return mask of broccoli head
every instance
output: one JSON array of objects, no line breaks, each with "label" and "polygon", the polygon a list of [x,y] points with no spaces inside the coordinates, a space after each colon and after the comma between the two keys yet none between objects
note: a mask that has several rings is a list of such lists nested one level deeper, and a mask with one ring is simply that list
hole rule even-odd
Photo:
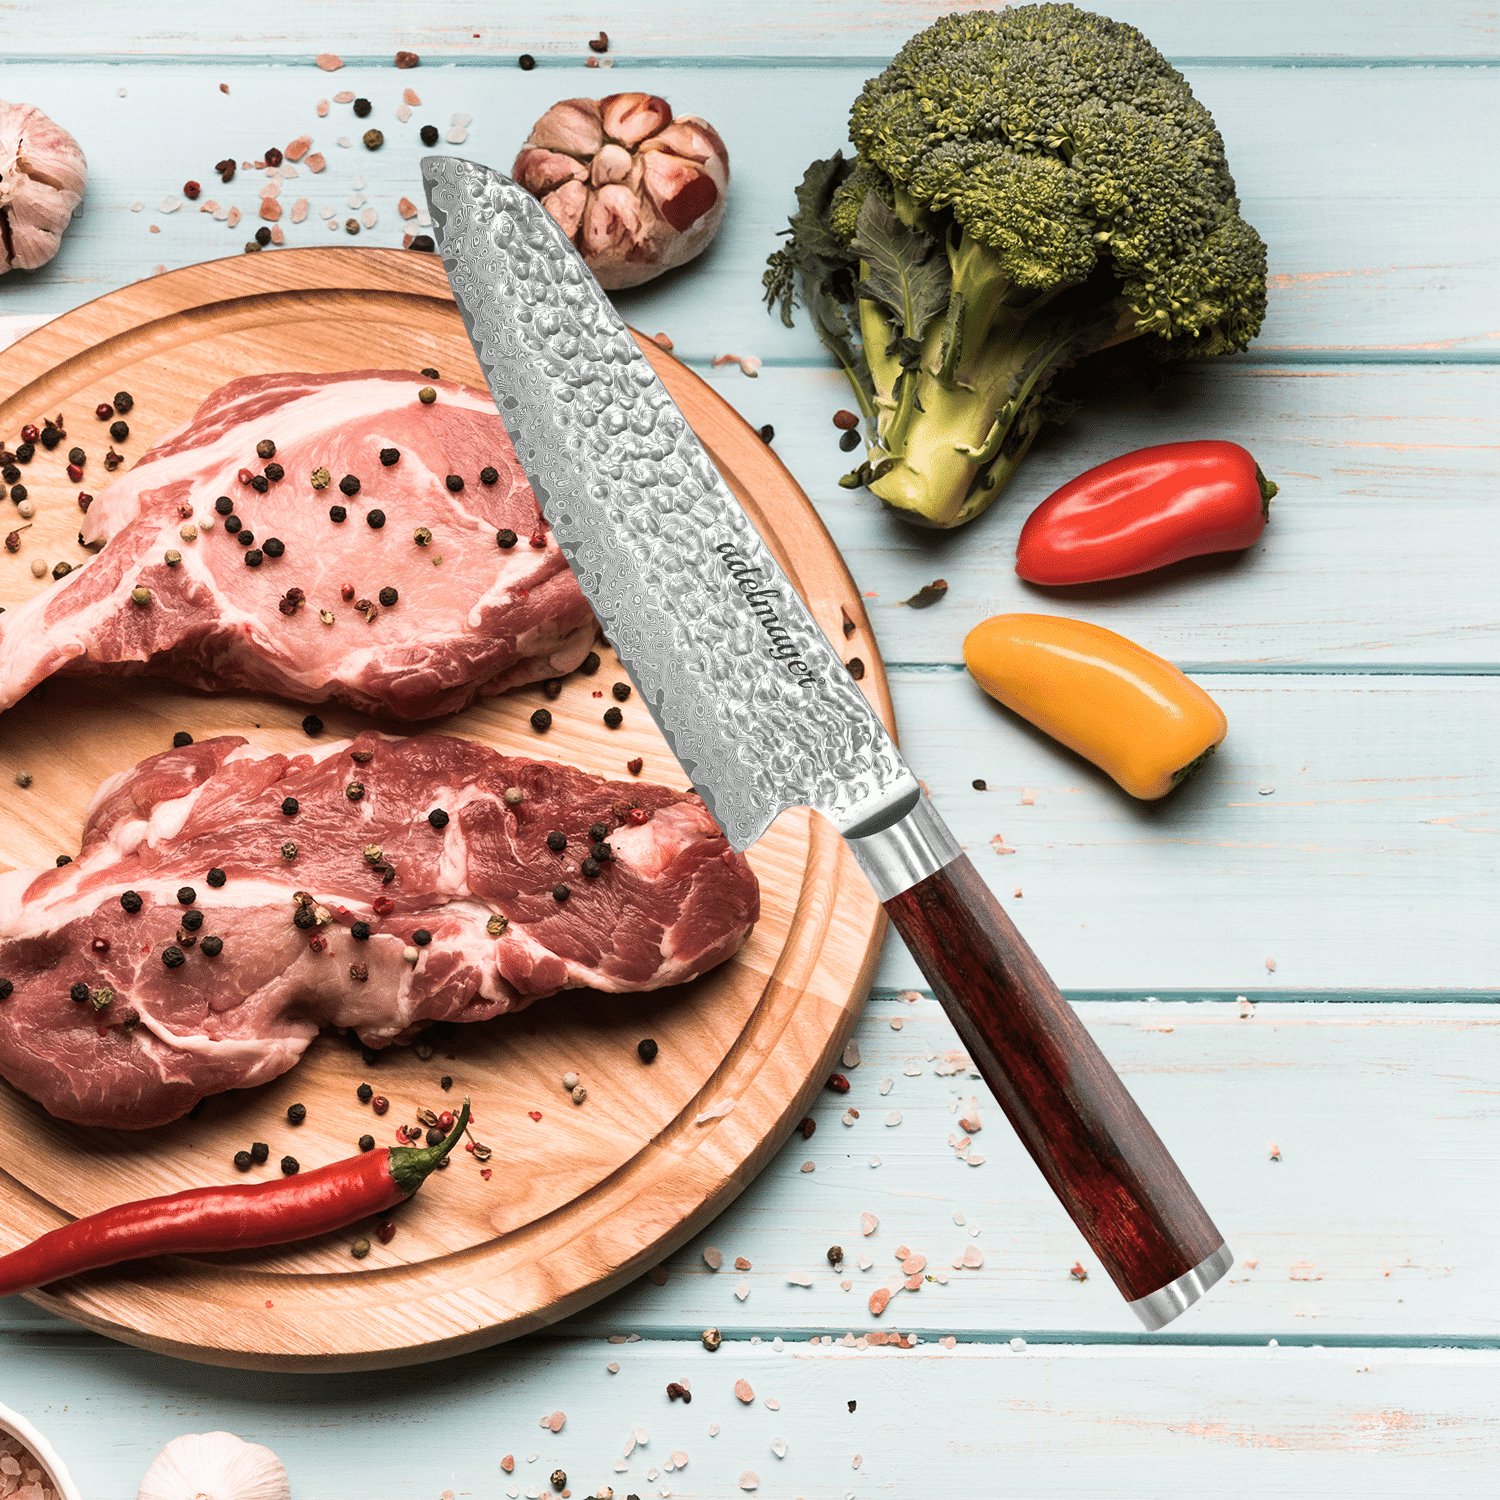
[{"label": "broccoli head", "polygon": [[837,154],[808,168],[786,245],[769,257],[765,296],[787,324],[800,300],[850,378],[866,421],[868,458],[844,484],[866,484],[886,503],[918,523],[948,528],[979,515],[1011,477],[1044,419],[1056,410],[1048,389],[1056,374],[1089,354],[1137,338],[1168,359],[1241,351],[1259,331],[1267,297],[1265,244],[1242,218],[1219,131],[1186,82],[1136,29],[1064,3],[948,15],[911,39],[882,74],[868,82],[850,111],[853,161]]}]

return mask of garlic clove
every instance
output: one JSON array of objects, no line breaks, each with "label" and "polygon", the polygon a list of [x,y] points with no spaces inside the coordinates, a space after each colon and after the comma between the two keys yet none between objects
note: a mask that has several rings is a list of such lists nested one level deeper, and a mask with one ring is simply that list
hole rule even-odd
[{"label": "garlic clove", "polygon": [[528,144],[552,151],[583,157],[592,157],[603,144],[600,104],[596,101],[579,98],[562,101],[554,105],[533,126]]},{"label": "garlic clove", "polygon": [[543,197],[564,183],[573,180],[584,180],[588,175],[588,168],[571,155],[536,147],[526,147],[517,157],[512,174],[517,182],[535,196]]},{"label": "garlic clove", "polygon": [[[606,258],[616,265],[629,260],[637,251],[649,250],[650,223],[646,206],[637,195],[621,184],[607,184],[590,195],[581,227],[582,249],[585,256]],[[656,267],[645,267],[647,274],[654,274]],[[634,284],[616,280],[615,286]]]},{"label": "garlic clove", "polygon": [[278,1457],[266,1447],[248,1443],[228,1432],[183,1435],[171,1441],[159,1454],[140,1484],[137,1500],[291,1500],[289,1479]]},{"label": "garlic clove", "polygon": [[589,196],[587,187],[580,181],[568,181],[543,199],[543,205],[570,239],[576,241],[580,224]]},{"label": "garlic clove", "polygon": [[727,151],[719,135],[706,121],[694,116],[679,116],[667,127],[642,146],[642,150],[668,150],[675,154],[722,171],[721,189],[727,182]]},{"label": "garlic clove", "polygon": [[604,145],[595,158],[589,175],[591,183],[596,187],[623,181],[630,176],[634,163],[631,153],[619,145],[611,143]]},{"label": "garlic clove", "polygon": [[87,181],[87,163],[74,137],[33,106],[0,101],[0,233],[0,275],[11,268],[36,269],[56,255],[63,234],[81,200]]},{"label": "garlic clove", "polygon": [[665,152],[653,152],[645,157],[644,184],[652,202],[663,219],[678,231],[686,231],[720,201],[719,189],[710,176],[696,165]]},{"label": "garlic clove", "polygon": [[633,147],[665,128],[673,120],[670,105],[662,98],[641,93],[624,93],[609,96],[599,102],[604,134],[613,141]]}]

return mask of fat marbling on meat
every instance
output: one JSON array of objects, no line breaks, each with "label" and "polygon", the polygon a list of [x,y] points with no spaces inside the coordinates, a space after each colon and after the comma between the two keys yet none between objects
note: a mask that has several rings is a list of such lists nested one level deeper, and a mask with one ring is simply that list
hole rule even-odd
[{"label": "fat marbling on meat", "polygon": [[[292,1067],[322,1026],[352,1029],[370,1047],[406,1041],[433,1020],[480,1021],[570,987],[632,992],[688,981],[736,953],[759,916],[758,882],[695,795],[652,784],[608,782],[565,765],[504,756],[485,746],[439,734],[395,738],[372,732],[291,755],[265,752],[232,735],[161,753],[103,782],[91,802],[79,857],[63,867],[0,874],[0,1074],[61,1118],[88,1125],[138,1129],[176,1119],[207,1094],[262,1083]],[[591,826],[604,823],[608,857],[594,861]]]},{"label": "fat marbling on meat", "polygon": [[[588,606],[546,524],[488,393],[395,370],[333,374],[277,374],[237,378],[210,395],[191,420],[161,440],[94,499],[83,519],[83,539],[108,545],[81,567],[0,618],[0,709],[53,674],[153,673],[208,691],[250,689],[308,702],[331,700],[412,721],[460,710],[478,696],[571,671],[588,653],[596,628]],[[230,500],[242,529],[215,510],[220,496]],[[314,488],[311,477],[320,468],[330,475],[327,488]],[[360,481],[353,496],[338,487],[346,474]],[[273,459],[256,455],[262,439],[275,443]],[[501,530],[517,533],[514,546],[496,544]],[[385,588],[398,591],[394,606],[378,603]],[[424,385],[438,392],[431,405],[418,400]],[[268,464],[280,465],[284,478],[265,480]],[[378,509],[386,520],[377,530],[366,519]],[[335,504],[348,511],[342,523],[329,519]],[[391,448],[400,456],[388,467],[379,456]],[[427,546],[414,539],[419,527],[432,533]]]}]

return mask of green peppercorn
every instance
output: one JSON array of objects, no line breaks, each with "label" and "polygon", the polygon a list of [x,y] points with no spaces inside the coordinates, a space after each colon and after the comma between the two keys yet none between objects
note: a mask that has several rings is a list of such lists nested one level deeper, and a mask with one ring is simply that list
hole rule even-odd
[{"label": "green peppercorn", "polygon": [[293,1126],[300,1125],[305,1120],[307,1112],[305,1105],[300,1103],[295,1103],[287,1109],[287,1118]]},{"label": "green peppercorn", "polygon": [[211,958],[219,955],[223,948],[223,939],[211,935],[201,940],[200,951],[206,956]]},{"label": "green peppercorn", "polygon": [[432,934],[426,929],[418,929],[412,935],[412,941],[416,946],[421,947],[429,945],[432,940]]},{"label": "green peppercorn", "polygon": [[373,509],[366,514],[367,525],[373,529],[379,529],[384,526],[386,519],[385,513],[379,509]]},{"label": "green peppercorn", "polygon": [[437,398],[437,392],[431,387],[423,387],[418,392],[418,399],[423,404],[433,404]]},{"label": "green peppercorn", "polygon": [[350,217],[345,220],[345,229],[348,234],[357,236],[360,232],[360,223],[356,218]]},{"label": "green peppercorn", "polygon": [[425,527],[420,527],[415,530],[413,539],[418,546],[425,547],[431,543],[432,539],[432,533],[430,529]]},{"label": "green peppercorn", "polygon": [[567,1485],[567,1474],[560,1468],[554,1471],[550,1477],[553,1488],[560,1493]]},{"label": "green peppercorn", "polygon": [[379,591],[378,598],[380,604],[385,607],[390,607],[397,603],[399,597],[398,592],[394,587],[386,586]]},{"label": "green peppercorn", "polygon": [[312,471],[310,478],[310,485],[317,490],[327,489],[331,482],[331,476],[328,468],[319,466]]},{"label": "green peppercorn", "polygon": [[508,528],[501,528],[496,534],[497,545],[502,549],[510,549],[516,545],[518,538],[516,533]]},{"label": "green peppercorn", "polygon": [[464,487],[464,481],[462,477],[456,474],[449,474],[445,480],[446,487],[450,492],[455,493],[461,492]]},{"label": "green peppercorn", "polygon": [[300,1169],[298,1161],[293,1157],[289,1155],[283,1157],[280,1162],[280,1168],[283,1174],[288,1176],[297,1174]]},{"label": "green peppercorn", "polygon": [[182,558],[181,552],[175,549],[169,549],[164,554],[164,561],[168,567],[175,567],[181,564]]},{"label": "green peppercorn", "polygon": [[256,1164],[263,1164],[269,1159],[269,1147],[267,1143],[261,1142],[253,1142],[250,1151],[251,1159]]},{"label": "green peppercorn", "polygon": [[233,1163],[236,1169],[242,1172],[248,1171],[252,1165],[252,1157],[250,1152],[242,1149],[233,1156]]},{"label": "green peppercorn", "polygon": [[534,730],[538,732],[545,732],[550,729],[552,722],[552,714],[546,708],[539,708],[533,712],[529,719]]},{"label": "green peppercorn", "polygon": [[298,854],[298,849],[296,843],[292,841],[287,841],[282,843],[280,849],[281,857],[285,860],[289,862],[296,859]]},{"label": "green peppercorn", "polygon": [[119,897],[121,906],[127,913],[134,914],[139,912],[144,904],[141,896],[133,890],[127,890]]},{"label": "green peppercorn", "polygon": [[603,714],[603,721],[608,727],[617,728],[623,721],[623,715],[619,707],[612,707]]}]

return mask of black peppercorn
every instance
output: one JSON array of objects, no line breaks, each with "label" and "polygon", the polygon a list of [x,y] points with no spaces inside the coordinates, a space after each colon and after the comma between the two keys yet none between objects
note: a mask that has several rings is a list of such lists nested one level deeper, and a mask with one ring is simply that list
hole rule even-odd
[{"label": "black peppercorn", "polygon": [[610,828],[605,822],[599,821],[590,826],[589,833],[590,839],[597,843],[607,838]]},{"label": "black peppercorn", "polygon": [[25,485],[16,484],[13,489],[11,495],[11,499],[18,505],[28,498],[29,492]]},{"label": "black peppercorn", "polygon": [[[431,252],[436,248],[432,236],[425,234],[418,234],[413,239],[409,248],[416,251]],[[444,1158],[439,1164],[440,1167],[446,1166],[448,1158]]]},{"label": "black peppercorn", "polygon": [[15,451],[15,459],[22,464],[29,464],[34,456],[34,445],[29,442],[22,442]]},{"label": "black peppercorn", "polygon": [[353,112],[357,117],[362,118],[368,117],[372,110],[371,101],[363,97],[354,99],[353,106]]},{"label": "black peppercorn", "polygon": [[264,554],[260,549],[252,548],[245,555],[244,560],[246,567],[257,568],[263,563]]},{"label": "black peppercorn", "polygon": [[270,229],[266,226],[262,226],[256,230],[254,238],[257,244],[263,247],[269,244],[272,238]]},{"label": "black peppercorn", "polygon": [[375,1145],[374,1137],[368,1133],[359,1137],[358,1147],[361,1152],[368,1152],[374,1149]]},{"label": "black peppercorn", "polygon": [[247,528],[242,528],[236,531],[236,538],[239,544],[244,548],[249,548],[255,543],[255,536],[253,532]]},{"label": "black peppercorn", "polygon": [[590,651],[581,664],[578,670],[585,675],[592,675],[598,671],[601,664],[601,659],[597,652]]},{"label": "black peppercorn", "polygon": [[123,421],[117,421],[110,425],[109,433],[112,439],[117,442],[126,441],[131,433],[128,424]]},{"label": "black peppercorn", "polygon": [[770,444],[774,440],[775,434],[775,430],[773,425],[768,423],[763,425],[759,430],[759,435],[764,443]]},{"label": "black peppercorn", "polygon": [[206,881],[211,887],[218,888],[225,885],[227,878],[226,874],[220,867],[210,868],[206,875]]},{"label": "black peppercorn", "polygon": [[76,466],[81,466],[85,464],[87,456],[82,448],[78,447],[74,447],[69,451],[68,458],[69,462]]},{"label": "black peppercorn", "polygon": [[190,910],[182,914],[182,926],[192,932],[196,932],[202,925],[204,918],[203,912],[196,910]]},{"label": "black peppercorn", "polygon": [[115,412],[122,416],[126,415],[133,407],[133,396],[127,391],[120,391],[114,396],[112,404]]},{"label": "black peppercorn", "polygon": [[412,943],[419,947],[426,946],[432,942],[432,934],[426,929],[418,929],[412,935]]},{"label": "black peppercorn", "polygon": [[557,699],[561,694],[563,685],[560,678],[545,679],[542,685],[545,695],[550,699]]},{"label": "black peppercorn", "polygon": [[172,742],[173,748],[183,748],[194,744],[193,738],[190,734],[184,731],[179,731],[174,734]]},{"label": "black peppercorn", "polygon": [[464,487],[464,479],[460,476],[455,474],[451,474],[446,477],[445,482],[446,487],[450,492],[457,493],[462,491]]},{"label": "black peppercorn", "polygon": [[397,603],[399,597],[398,592],[394,587],[386,586],[381,589],[377,597],[381,606],[390,607]]},{"label": "black peppercorn", "polygon": [[517,534],[509,528],[502,528],[496,532],[497,545],[504,550],[514,547],[518,539]]},{"label": "black peppercorn", "polygon": [[532,71],[536,66],[536,59],[530,54],[523,53],[518,58],[518,65],[522,71]]},{"label": "black peppercorn", "polygon": [[299,905],[294,912],[293,919],[294,925],[301,930],[307,930],[317,925],[317,916],[311,907]]},{"label": "black peppercorn", "polygon": [[289,1155],[282,1158],[280,1164],[280,1169],[284,1175],[296,1175],[300,1169],[299,1164],[295,1158]]},{"label": "black peppercorn", "polygon": [[142,909],[143,901],[139,894],[132,890],[127,890],[120,896],[120,904],[127,913],[136,914]]},{"label": "black peppercorn", "polygon": [[234,501],[229,496],[219,496],[214,503],[215,512],[221,516],[228,516],[234,511]]},{"label": "black peppercorn", "polygon": [[89,987],[85,982],[74,982],[70,989],[70,998],[75,1003],[84,1003],[88,1001],[90,992]]},{"label": "black peppercorn", "polygon": [[565,884],[560,883],[554,886],[552,894],[555,900],[560,903],[565,902],[569,897],[571,893],[569,887]]},{"label": "black peppercorn", "polygon": [[600,863],[591,857],[586,857],[581,863],[580,868],[581,872],[586,878],[593,879],[599,875],[601,868]]},{"label": "black peppercorn", "polygon": [[307,1112],[305,1105],[299,1103],[295,1103],[287,1109],[287,1117],[292,1125],[300,1125],[305,1120]]},{"label": "black peppercorn", "polygon": [[274,458],[277,450],[274,441],[269,439],[262,439],[256,443],[256,455],[263,460],[268,460]]},{"label": "black peppercorn", "polygon": [[445,1132],[437,1127],[431,1127],[427,1130],[425,1139],[428,1146],[435,1146],[440,1144],[446,1137]]},{"label": "black peppercorn", "polygon": [[182,949],[174,944],[164,949],[161,956],[163,964],[170,969],[178,968],[185,962],[186,956]]},{"label": "black peppercorn", "polygon": [[14,993],[14,983],[8,978],[0,979],[0,1000],[7,999]]},{"label": "black peppercorn", "polygon": [[426,125],[421,128],[419,135],[423,145],[430,147],[436,145],[439,139],[439,132],[436,126]]},{"label": "black peppercorn", "polygon": [[270,537],[262,545],[262,549],[267,557],[279,558],[285,554],[285,544],[280,538]]},{"label": "black peppercorn", "polygon": [[330,508],[329,514],[330,519],[336,523],[341,523],[347,519],[347,509],[341,505],[335,505]]},{"label": "black peppercorn", "polygon": [[841,433],[839,440],[839,446],[842,451],[851,451],[859,445],[860,437],[856,430],[851,429]]},{"label": "black peppercorn", "polygon": [[346,474],[340,481],[338,486],[341,492],[347,496],[352,496],[360,492],[361,485],[360,480],[352,474]]},{"label": "black peppercorn", "polygon": [[379,529],[384,526],[386,518],[383,510],[375,509],[368,512],[366,516],[367,525],[373,529]]},{"label": "black peppercorn", "polygon": [[451,1090],[453,1083],[452,1075],[443,1075],[439,1081],[440,1088],[445,1091]]},{"label": "black peppercorn", "polygon": [[56,427],[49,425],[43,429],[40,437],[43,447],[50,451],[57,447],[62,435]]},{"label": "black peppercorn", "polygon": [[360,800],[365,796],[365,788],[363,783],[357,781],[349,783],[346,787],[346,798],[354,803]]},{"label": "black peppercorn", "polygon": [[538,732],[546,732],[552,725],[552,714],[544,708],[539,708],[533,712],[529,719],[534,730]]},{"label": "black peppercorn", "polygon": [[499,475],[497,469],[492,466],[485,466],[480,472],[479,476],[481,483],[487,486],[493,485],[498,482]]},{"label": "black peppercorn", "polygon": [[604,723],[611,728],[617,728],[623,721],[623,714],[619,708],[615,707],[607,710],[603,716]]},{"label": "black peppercorn", "polygon": [[72,857],[64,855],[56,857],[55,865],[60,868],[73,862]]},{"label": "black peppercorn", "polygon": [[241,1150],[234,1155],[233,1163],[237,1170],[244,1172],[249,1170],[252,1164],[252,1156],[249,1151]]},{"label": "black peppercorn", "polygon": [[428,816],[429,823],[435,829],[442,829],[449,823],[449,816],[445,811],[439,808],[431,811]]},{"label": "black peppercorn", "polygon": [[264,494],[268,492],[269,488],[269,480],[263,475],[253,475],[250,481],[251,486],[258,494]]},{"label": "black peppercorn", "polygon": [[225,531],[232,535],[237,533],[243,528],[243,521],[238,515],[228,515],[224,522],[224,527]]},{"label": "black peppercorn", "polygon": [[293,797],[286,797],[281,804],[281,810],[284,815],[289,816],[295,816],[299,811],[300,805],[297,799]]},{"label": "black peppercorn", "polygon": [[20,479],[20,471],[14,464],[6,463],[0,470],[0,477],[8,484],[12,484]]},{"label": "black peppercorn", "polygon": [[357,921],[352,924],[350,931],[352,937],[359,941],[365,941],[369,938],[371,929],[368,923],[363,921]]},{"label": "black peppercorn", "polygon": [[193,906],[196,902],[196,892],[193,887],[183,886],[177,892],[176,899],[182,906]]},{"label": "black peppercorn", "polygon": [[274,482],[278,482],[284,478],[285,472],[284,467],[277,463],[271,463],[266,465],[265,475],[268,480]]},{"label": "black peppercorn", "polygon": [[619,702],[627,701],[631,695],[632,691],[631,684],[624,682],[615,682],[612,687],[612,696]]},{"label": "black peppercorn", "polygon": [[566,836],[560,831],[548,832],[546,839],[547,848],[554,852],[561,852],[566,848],[567,842]]},{"label": "black peppercorn", "polygon": [[594,844],[591,850],[591,857],[602,864],[611,861],[613,857],[613,852],[609,844],[601,839]]},{"label": "black peppercorn", "polygon": [[643,1062],[650,1063],[657,1057],[659,1049],[656,1040],[649,1038],[639,1041],[637,1049],[638,1055]]},{"label": "black peppercorn", "polygon": [[217,957],[223,950],[223,940],[216,936],[207,936],[200,942],[200,950],[206,957]]}]

